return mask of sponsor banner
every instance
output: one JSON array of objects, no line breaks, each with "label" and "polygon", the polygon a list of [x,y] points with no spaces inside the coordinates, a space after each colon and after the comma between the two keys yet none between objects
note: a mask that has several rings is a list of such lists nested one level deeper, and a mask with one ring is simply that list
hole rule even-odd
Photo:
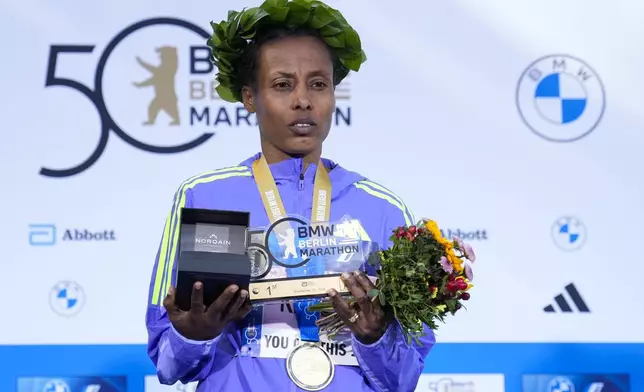
[{"label": "sponsor banner", "polygon": [[415,392],[505,392],[505,380],[503,374],[433,374],[422,374]]},{"label": "sponsor banner", "polygon": [[[555,369],[575,383],[578,377],[583,377],[590,384],[597,381],[607,380],[621,387],[614,373],[628,375],[630,387],[627,391],[644,392],[644,364],[641,360],[644,345],[640,344],[482,344],[461,344],[437,343],[425,361],[425,369],[418,385],[419,390],[429,391],[436,386],[450,386],[452,392],[458,391],[457,387],[467,387],[473,384],[483,392],[494,392],[500,375],[505,377],[506,392],[528,392],[522,390],[523,386],[538,385],[538,378],[528,379],[523,375],[544,375],[542,379],[552,380],[559,375],[550,373]],[[143,392],[145,385],[152,392],[160,385],[155,375],[156,371],[144,345],[58,345],[6,346],[0,345],[0,358],[4,359],[0,373],[0,391],[16,391],[18,375],[48,375],[40,384],[19,384],[25,388],[40,386],[59,375],[75,374],[82,381],[93,380],[97,374],[105,375],[101,380],[112,379],[108,376],[127,376],[127,392]],[[158,392],[183,392],[176,382],[174,390],[164,386]],[[438,388],[438,392],[450,391]],[[577,388],[576,392],[588,392]],[[551,381],[543,381],[544,386]],[[491,389],[482,389],[489,385]]]},{"label": "sponsor banner", "polygon": [[532,374],[523,376],[523,383],[522,392],[630,392],[630,376],[627,374],[542,374],[536,375]]},{"label": "sponsor banner", "polygon": [[197,382],[185,384],[178,382],[173,385],[165,385],[160,383],[156,375],[147,375],[144,379],[144,392],[196,392]]},{"label": "sponsor banner", "polygon": [[128,392],[126,377],[93,377],[87,376],[85,377],[24,377],[18,378],[16,392]]}]

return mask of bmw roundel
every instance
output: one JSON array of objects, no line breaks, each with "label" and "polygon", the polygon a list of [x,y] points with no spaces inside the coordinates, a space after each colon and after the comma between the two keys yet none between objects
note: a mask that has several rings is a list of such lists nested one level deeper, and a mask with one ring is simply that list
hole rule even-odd
[{"label": "bmw roundel", "polygon": [[597,73],[587,64],[581,60],[567,55],[551,55],[539,59],[530,64],[520,77],[516,92],[516,102],[520,115],[526,126],[539,136],[549,141],[556,142],[571,142],[582,138],[592,132],[597,126],[601,120],[605,109],[605,93],[603,85]]}]

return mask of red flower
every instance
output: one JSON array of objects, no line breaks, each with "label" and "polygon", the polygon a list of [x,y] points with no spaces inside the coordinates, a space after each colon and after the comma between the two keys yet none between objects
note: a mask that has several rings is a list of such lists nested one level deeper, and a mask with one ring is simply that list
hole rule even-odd
[{"label": "red flower", "polygon": [[446,289],[451,292],[456,291],[458,288],[456,283],[452,281],[453,282],[448,282],[446,286]]},{"label": "red flower", "polygon": [[464,281],[460,280],[456,282],[459,290],[463,290],[467,289],[468,285]]},{"label": "red flower", "polygon": [[413,226],[409,227],[408,231],[413,235],[414,234],[416,234],[417,230],[416,226]]},{"label": "red flower", "polygon": [[396,238],[400,239],[401,238],[405,235],[405,230],[404,228],[400,228],[396,230],[395,234]]}]

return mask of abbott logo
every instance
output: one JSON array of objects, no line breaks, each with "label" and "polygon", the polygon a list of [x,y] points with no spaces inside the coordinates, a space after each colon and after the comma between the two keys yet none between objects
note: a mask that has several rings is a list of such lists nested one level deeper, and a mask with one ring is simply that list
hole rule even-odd
[{"label": "abbott logo", "polygon": [[33,224],[29,226],[29,244],[33,246],[51,246],[55,245],[56,241],[56,226],[51,224]]},{"label": "abbott logo", "polygon": [[441,229],[442,236],[446,238],[451,239],[455,236],[465,241],[482,240],[480,241],[488,240],[488,234],[486,229],[463,230],[459,229]]},{"label": "abbott logo", "polygon": [[[585,313],[590,313],[590,310],[576,288],[573,283],[571,283],[565,287],[565,290],[569,296],[572,302],[577,309],[578,312]],[[562,292],[553,298],[562,313],[572,313],[573,311],[569,303],[564,296]],[[548,313],[557,313],[553,305],[547,305],[543,310]]]},{"label": "abbott logo", "polygon": [[[63,242],[112,242],[116,241],[116,235],[114,230],[110,229],[96,230],[63,228],[60,231],[60,240]],[[58,231],[55,225],[51,224],[33,224],[29,226],[29,243],[33,246],[52,246],[57,243],[58,235]]]}]

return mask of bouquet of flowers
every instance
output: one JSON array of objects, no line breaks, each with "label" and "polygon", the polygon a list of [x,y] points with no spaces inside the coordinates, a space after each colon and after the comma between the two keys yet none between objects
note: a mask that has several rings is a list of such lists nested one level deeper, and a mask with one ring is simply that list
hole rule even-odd
[{"label": "bouquet of flowers", "polygon": [[[423,322],[434,331],[438,328],[437,321],[443,322],[447,314],[453,315],[463,307],[462,301],[469,301],[473,275],[471,265],[475,260],[475,254],[470,246],[457,237],[450,239],[444,238],[437,224],[431,220],[421,220],[416,226],[400,227],[394,230],[391,239],[393,246],[387,250],[380,251],[377,260],[379,267],[375,288],[368,293],[372,300],[379,300],[382,306],[390,309],[400,324],[409,344],[413,340],[419,343],[418,338],[424,334]],[[319,329],[330,337],[338,333],[344,327],[328,301],[309,306],[310,311],[318,311],[330,314],[320,320]]]}]

